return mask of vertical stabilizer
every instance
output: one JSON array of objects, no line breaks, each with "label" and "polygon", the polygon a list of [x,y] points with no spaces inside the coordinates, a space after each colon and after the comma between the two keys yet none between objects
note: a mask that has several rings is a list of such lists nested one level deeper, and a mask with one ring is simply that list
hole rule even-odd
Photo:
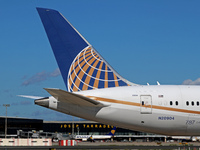
[{"label": "vertical stabilizer", "polygon": [[115,127],[106,135],[109,135],[114,136],[114,135],[116,131],[116,127]]},{"label": "vertical stabilizer", "polygon": [[87,41],[59,12],[55,10],[43,8],[36,8],[39,14],[45,29],[56,59],[64,81],[67,88],[69,92],[77,91],[94,89],[99,88],[103,88],[123,86],[136,85],[121,77],[98,53]]}]

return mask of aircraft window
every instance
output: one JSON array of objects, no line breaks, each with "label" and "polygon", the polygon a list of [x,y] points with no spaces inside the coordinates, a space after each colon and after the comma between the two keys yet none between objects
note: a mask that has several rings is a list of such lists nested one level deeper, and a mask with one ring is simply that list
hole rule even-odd
[{"label": "aircraft window", "polygon": [[189,104],[188,100],[186,103],[187,107]]},{"label": "aircraft window", "polygon": [[174,102],[177,104],[175,105],[178,105],[178,101]]},{"label": "aircraft window", "polygon": [[142,105],[144,105],[144,101],[142,101]]},{"label": "aircraft window", "polygon": [[197,101],[197,106],[199,106],[199,101]]},{"label": "aircraft window", "polygon": [[194,102],[192,100],[191,105],[194,106]]},{"label": "aircraft window", "polygon": [[174,102],[170,101],[170,105],[173,105],[173,103]]}]

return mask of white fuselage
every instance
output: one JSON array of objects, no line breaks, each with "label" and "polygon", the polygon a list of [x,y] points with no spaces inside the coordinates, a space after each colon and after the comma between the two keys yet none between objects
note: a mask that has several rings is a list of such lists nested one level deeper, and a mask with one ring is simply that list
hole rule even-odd
[{"label": "white fuselage", "polygon": [[167,135],[187,135],[191,136],[196,135],[200,135],[200,86],[157,85],[152,85],[148,86],[132,86],[109,88],[76,92],[74,93],[79,94],[101,102],[107,106],[105,107],[95,107],[81,106],[75,105],[68,103],[58,102],[56,106],[50,105],[49,104],[49,108],[72,115],[116,126],[129,129],[147,132],[160,134]]}]

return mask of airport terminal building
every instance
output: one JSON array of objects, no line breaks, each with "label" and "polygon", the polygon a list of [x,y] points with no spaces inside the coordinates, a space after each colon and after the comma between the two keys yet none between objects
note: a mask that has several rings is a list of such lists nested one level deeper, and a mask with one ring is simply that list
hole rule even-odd
[{"label": "airport terminal building", "polygon": [[[30,131],[34,130],[36,131],[64,133],[66,134],[68,133],[72,134],[73,133],[77,135],[77,134],[84,135],[90,134],[101,135],[107,134],[114,127],[110,125],[107,125],[91,121],[44,121],[40,119],[17,118],[13,117],[8,117],[7,120],[7,131],[8,135],[13,135],[17,134],[17,130]],[[117,134],[124,135],[139,135],[143,134],[143,133],[135,131],[119,128],[117,128],[116,136]],[[4,117],[0,117],[0,134],[3,135],[5,134],[5,122],[6,118]]]},{"label": "airport terminal building", "polygon": [[[19,137],[19,131],[21,131],[25,132],[24,138],[30,137],[33,136],[34,131],[35,132],[39,132],[45,134],[45,136],[50,136],[51,134],[60,133],[64,134],[81,135],[105,135],[110,132],[113,127],[114,126],[99,123],[91,121],[44,121],[40,119],[17,118],[15,117],[8,117],[7,120],[7,135],[11,137]],[[149,134],[141,132],[126,129],[120,128],[117,127],[116,131],[115,136],[117,140],[145,140],[147,139],[143,137],[148,137],[148,140],[154,140],[159,138],[164,138],[164,136]],[[4,137],[5,135],[5,124],[6,118],[4,117],[0,117],[0,137]]]}]

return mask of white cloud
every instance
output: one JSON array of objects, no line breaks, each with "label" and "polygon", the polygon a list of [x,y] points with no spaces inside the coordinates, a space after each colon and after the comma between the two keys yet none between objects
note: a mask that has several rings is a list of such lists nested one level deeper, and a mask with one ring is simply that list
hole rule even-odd
[{"label": "white cloud", "polygon": [[183,81],[182,85],[200,85],[200,78],[197,79],[193,81],[190,79],[186,79],[188,80]]},{"label": "white cloud", "polygon": [[52,72],[50,73],[50,77],[56,77],[60,75],[61,74],[59,68],[56,69]]},{"label": "white cloud", "polygon": [[21,100],[20,105],[32,105],[33,103],[33,102],[25,100],[26,101],[22,101]]},{"label": "white cloud", "polygon": [[26,79],[22,84],[23,86],[27,86],[31,84],[37,83],[47,80],[47,79],[52,77],[56,77],[60,75],[60,71],[58,68],[56,69],[52,72],[49,72],[49,73],[45,71],[44,71],[37,73],[31,77],[27,79],[26,80],[27,77],[23,79]]}]

